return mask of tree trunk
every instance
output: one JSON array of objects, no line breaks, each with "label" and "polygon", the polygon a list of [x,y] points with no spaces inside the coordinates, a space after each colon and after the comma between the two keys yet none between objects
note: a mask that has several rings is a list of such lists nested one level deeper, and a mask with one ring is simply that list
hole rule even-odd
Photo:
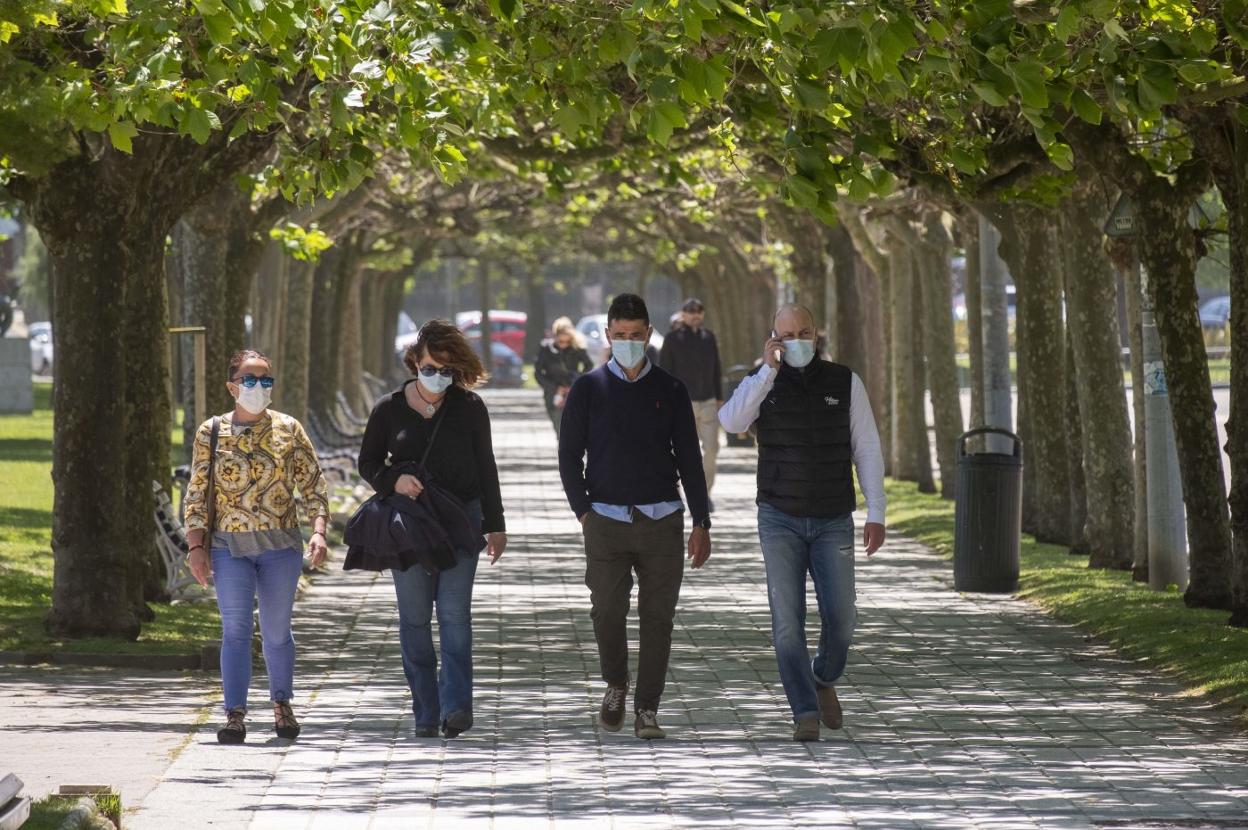
[{"label": "tree trunk", "polygon": [[281,406],[283,411],[302,421],[306,418],[309,401],[309,373],[313,334],[312,330],[314,281],[316,270],[312,263],[291,260],[288,264],[286,284],[287,291],[284,309],[283,341],[280,345],[280,355],[277,369],[280,379]]},{"label": "tree trunk", "polygon": [[922,392],[916,381],[920,374],[915,364],[919,359],[915,352],[914,332],[916,328],[913,257],[904,240],[890,231],[889,238],[889,255],[892,299],[891,308],[892,428],[893,476],[902,480],[919,482],[922,476],[921,454],[929,452],[925,441],[920,444],[918,437],[924,434]]},{"label": "tree trunk", "polygon": [[953,321],[951,309],[952,298],[949,263],[952,247],[940,211],[927,211],[923,221],[920,247],[916,249],[921,256],[919,272],[924,314],[923,327],[928,386],[932,401],[936,438],[936,446],[941,482],[940,492],[943,498],[953,499],[956,493],[957,441],[963,430],[963,424],[955,354]]},{"label": "tree trunk", "polygon": [[858,374],[871,393],[875,392],[870,385],[872,357],[867,342],[868,330],[866,305],[863,296],[860,269],[863,264],[843,223],[824,230],[825,251],[832,264],[833,293],[835,293],[837,318],[835,328],[837,335],[836,352],[838,361]]},{"label": "tree trunk", "polygon": [[1231,534],[1221,456],[1216,427],[1212,387],[1207,366],[1207,354],[1197,313],[1195,236],[1187,221],[1191,201],[1178,197],[1168,181],[1154,176],[1137,194],[1141,230],[1141,258],[1146,272],[1161,343],[1186,509],[1190,562],[1190,582],[1184,597],[1190,607],[1231,608]]},{"label": "tree trunk", "polygon": [[1086,481],[1087,511],[1086,537],[1091,551],[1090,567],[1130,569],[1133,557],[1134,505],[1131,441],[1121,366],[1116,301],[1116,278],[1102,248],[1101,224],[1108,211],[1099,186],[1089,180],[1076,186],[1062,208],[1062,248],[1065,259],[1068,325],[1071,331],[1077,377],[1078,398],[1085,449],[1083,464]]},{"label": "tree trunk", "polygon": [[491,282],[493,264],[482,260],[478,265],[479,270],[478,279],[480,314],[480,330],[479,351],[482,364],[487,372],[491,372],[493,366],[492,355],[492,341],[493,337],[492,324],[489,312],[493,302],[493,290]]},{"label": "tree trunk", "polygon": [[922,280],[917,245],[910,248],[912,273],[911,286],[914,322],[911,332],[914,377],[913,384],[916,409],[913,418],[914,438],[918,468],[918,490],[922,493],[936,493],[933,471],[932,458],[932,437],[926,417],[926,391],[929,387],[927,363],[925,353],[925,321],[926,315],[921,284]]},{"label": "tree trunk", "polygon": [[[234,404],[224,384],[231,350],[227,341],[226,306],[234,298],[229,294],[225,270],[225,258],[228,244],[225,235],[225,220],[214,199],[210,198],[183,216],[172,230],[171,264],[176,270],[183,300],[182,319],[190,326],[205,327],[205,417],[231,410]],[[184,416],[184,445],[189,452],[198,424],[194,416],[198,402],[194,400],[193,339],[188,335],[181,368],[185,387],[193,392],[187,398]]]},{"label": "tree trunk", "polygon": [[383,335],[378,349],[376,376],[387,381],[395,377],[398,365],[395,358],[395,341],[398,334],[399,313],[402,308],[407,279],[406,274],[396,274],[386,281],[382,297],[382,324]]},{"label": "tree trunk", "polygon": [[342,391],[353,412],[366,411],[366,403],[361,380],[363,369],[363,339],[361,305],[365,287],[366,275],[357,267],[343,276],[344,282],[340,287],[343,299],[339,309],[338,337],[337,341],[340,362],[339,373],[339,382],[334,392]]},{"label": "tree trunk", "polygon": [[1226,451],[1229,456],[1231,479],[1229,503],[1233,543],[1231,559],[1231,626],[1248,627],[1248,128],[1225,108],[1202,111],[1206,120],[1194,133],[1200,154],[1210,161],[1214,177],[1227,210],[1230,263],[1231,316],[1230,321],[1231,369],[1230,414],[1228,419]]},{"label": "tree trunk", "polygon": [[1024,451],[1024,491],[1031,494],[1025,503],[1024,527],[1040,541],[1071,545],[1071,497],[1066,396],[1066,340],[1063,313],[1061,271],[1055,260],[1061,247],[1057,234],[1057,214],[1051,210],[1018,203],[1002,211],[1002,254],[1014,278],[1017,294],[1016,325],[1017,372],[1020,397],[1019,420],[1026,423]]},{"label": "tree trunk", "polygon": [[879,389],[873,401],[881,442],[881,448],[887,475],[897,475],[893,463],[893,419],[892,320],[893,312],[891,263],[883,250],[875,243],[860,214],[851,209],[846,209],[839,214],[856,250],[876,277],[879,323],[873,334],[879,346],[877,363]]},{"label": "tree trunk", "polygon": [[1146,419],[1145,411],[1146,405],[1143,353],[1142,286],[1136,242],[1133,238],[1118,238],[1109,241],[1109,254],[1121,277],[1120,285],[1125,303],[1132,384],[1131,394],[1134,423],[1134,492],[1135,498],[1133,571],[1133,581],[1147,583],[1149,566],[1148,543],[1148,507]]},{"label": "tree trunk", "polygon": [[525,351],[522,357],[528,363],[535,359],[549,323],[546,307],[546,286],[537,267],[525,268],[524,281],[528,307],[528,314],[526,324]]},{"label": "tree trunk", "polygon": [[969,363],[970,415],[969,425],[974,428],[985,424],[983,335],[981,289],[981,264],[978,215],[970,212],[961,220],[961,225],[966,262],[966,273],[964,289]]},{"label": "tree trunk", "polygon": [[[1066,420],[1068,424],[1067,465],[1070,477],[1071,531],[1070,554],[1084,556],[1091,555],[1087,532],[1088,505],[1087,486],[1083,460],[1086,454],[1086,439],[1080,412],[1078,381],[1075,360],[1072,329],[1068,324],[1065,331],[1065,400]],[[1064,281],[1066,269],[1062,266]]]}]

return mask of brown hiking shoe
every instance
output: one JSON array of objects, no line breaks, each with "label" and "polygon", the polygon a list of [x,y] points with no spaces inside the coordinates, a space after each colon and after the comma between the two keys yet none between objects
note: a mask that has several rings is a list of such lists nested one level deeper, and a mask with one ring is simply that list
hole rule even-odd
[{"label": "brown hiking shoe", "polygon": [[625,704],[628,690],[627,684],[620,686],[608,686],[599,713],[599,724],[605,731],[616,732],[620,730],[624,721]]},{"label": "brown hiking shoe", "polygon": [[818,718],[807,718],[797,722],[794,729],[793,740],[801,742],[820,741],[820,723]]},{"label": "brown hiking shoe", "polygon": [[817,693],[822,722],[830,729],[840,729],[843,725],[843,713],[841,705],[834,687],[818,687]]}]

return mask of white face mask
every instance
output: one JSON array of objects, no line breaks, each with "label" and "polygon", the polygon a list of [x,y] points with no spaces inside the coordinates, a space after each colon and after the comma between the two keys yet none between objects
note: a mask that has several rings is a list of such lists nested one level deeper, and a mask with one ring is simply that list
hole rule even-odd
[{"label": "white face mask", "polygon": [[421,372],[417,377],[421,385],[432,394],[439,394],[445,391],[453,384],[454,380],[453,376],[447,377],[435,373],[432,377],[427,377]]},{"label": "white face mask", "polygon": [[789,365],[795,368],[803,368],[811,362],[815,355],[815,340],[799,340],[784,340],[784,361]]},{"label": "white face mask", "polygon": [[613,358],[625,369],[631,369],[637,366],[645,356],[645,343],[641,341],[625,340],[614,340],[611,345]]},{"label": "white face mask", "polygon": [[240,385],[237,400],[239,405],[250,414],[258,416],[266,410],[271,402],[272,390],[264,388],[259,382],[250,388]]}]

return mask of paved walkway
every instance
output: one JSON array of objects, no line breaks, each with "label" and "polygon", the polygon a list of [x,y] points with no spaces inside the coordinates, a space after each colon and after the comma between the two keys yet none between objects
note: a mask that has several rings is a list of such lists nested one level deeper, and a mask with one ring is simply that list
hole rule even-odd
[{"label": "paved walkway", "polygon": [[[769,645],[766,598],[752,515],[752,451],[726,450],[716,495],[715,554],[705,570],[687,572],[662,718],[670,739],[652,744],[594,728],[601,691],[582,575],[580,536],[559,489],[551,430],[534,398],[509,392],[490,396],[512,544],[501,563],[479,569],[475,598],[477,691],[476,728],[455,741],[415,740],[398,653],[392,586],[387,578],[337,572],[317,583],[298,607],[299,707],[306,733],[294,747],[270,737],[261,706],[252,743],[238,749],[217,746],[212,728],[197,731],[148,794],[122,793],[139,811],[126,823],[129,828],[559,828],[812,827],[921,828],[1248,827],[1248,739],[1228,732],[1226,714],[1178,697],[1179,688],[1142,673],[1020,602],[999,598],[963,598],[950,590],[948,566],[919,545],[896,538],[872,561],[859,560],[860,628],[844,687],[846,728],[816,744],[794,744]],[[156,722],[133,687],[136,701],[125,722],[168,737],[172,728]],[[0,700],[0,748],[30,737]],[[53,739],[56,728],[41,723],[38,734]],[[156,694],[167,695],[157,679],[145,679]],[[99,752],[110,752],[98,730]],[[185,680],[170,683],[185,696]]]}]

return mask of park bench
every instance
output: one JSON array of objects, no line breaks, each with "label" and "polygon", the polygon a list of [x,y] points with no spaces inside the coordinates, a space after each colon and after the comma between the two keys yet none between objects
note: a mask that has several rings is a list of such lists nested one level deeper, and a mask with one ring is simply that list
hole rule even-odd
[{"label": "park bench", "polygon": [[346,397],[345,393],[340,390],[336,393],[338,424],[358,430],[363,430],[367,423],[367,418],[362,418],[355,413]]},{"label": "park bench", "polygon": [[153,481],[152,486],[156,502],[155,514],[156,540],[165,571],[165,588],[172,599],[185,599],[193,597],[202,597],[206,594],[199,586],[186,563],[188,549],[185,528],[182,518],[174,508],[167,492],[161,482]]},{"label": "park bench", "polygon": [[25,785],[16,775],[9,773],[0,779],[0,830],[16,830],[24,825],[30,815],[32,804],[30,797],[20,795]]}]

